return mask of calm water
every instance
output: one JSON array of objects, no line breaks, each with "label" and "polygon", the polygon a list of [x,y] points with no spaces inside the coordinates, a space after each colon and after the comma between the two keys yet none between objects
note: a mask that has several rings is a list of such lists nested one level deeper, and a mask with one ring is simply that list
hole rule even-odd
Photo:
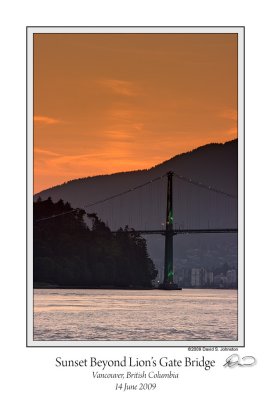
[{"label": "calm water", "polygon": [[141,290],[130,290],[48,289],[35,289],[34,294],[34,340],[194,340],[198,339],[205,340],[237,340],[237,290],[185,289],[181,291]]}]

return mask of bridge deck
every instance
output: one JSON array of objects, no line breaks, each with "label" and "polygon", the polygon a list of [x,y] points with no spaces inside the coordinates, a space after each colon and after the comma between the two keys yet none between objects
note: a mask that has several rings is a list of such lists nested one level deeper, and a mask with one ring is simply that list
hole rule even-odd
[{"label": "bridge deck", "polygon": [[[207,228],[209,229],[174,229],[171,231],[173,235],[180,234],[194,234],[213,233],[238,233],[238,229],[234,228],[226,229],[213,229]],[[164,235],[166,234],[166,230],[162,229],[164,230],[129,230],[125,232],[131,233],[135,233],[144,235],[155,234],[160,234]],[[112,233],[116,233],[119,231],[112,231]]]}]

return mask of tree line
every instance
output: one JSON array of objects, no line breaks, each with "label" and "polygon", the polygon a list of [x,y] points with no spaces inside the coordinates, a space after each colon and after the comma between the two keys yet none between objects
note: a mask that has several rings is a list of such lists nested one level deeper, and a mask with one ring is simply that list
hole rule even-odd
[{"label": "tree line", "polygon": [[[135,232],[130,233],[127,226],[113,234],[103,221],[95,214],[87,214],[84,210],[78,209],[73,212],[71,205],[60,200],[54,203],[50,197],[46,200],[37,199],[33,204],[34,233],[33,231],[34,287],[49,287],[53,286],[62,287],[109,288],[151,288],[157,272],[153,262],[148,254],[146,240]],[[57,217],[45,219],[57,215]]]}]

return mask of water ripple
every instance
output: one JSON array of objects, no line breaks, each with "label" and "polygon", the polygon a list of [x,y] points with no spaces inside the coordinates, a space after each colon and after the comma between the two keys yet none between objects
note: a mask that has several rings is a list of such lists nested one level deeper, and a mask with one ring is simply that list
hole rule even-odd
[{"label": "water ripple", "polygon": [[57,340],[61,341],[70,340],[129,340],[133,341],[141,340],[237,340],[237,291],[233,290],[189,289],[173,292],[155,290],[151,291],[106,290],[42,289],[35,289],[34,294],[34,340],[46,341]]}]

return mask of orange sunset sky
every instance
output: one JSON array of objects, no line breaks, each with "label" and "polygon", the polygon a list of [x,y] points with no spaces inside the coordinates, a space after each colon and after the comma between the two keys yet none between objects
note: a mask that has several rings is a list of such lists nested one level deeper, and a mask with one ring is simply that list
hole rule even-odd
[{"label": "orange sunset sky", "polygon": [[210,142],[224,142],[237,137],[237,34],[34,34],[34,193],[75,178],[146,168],[151,167],[173,156]]}]

